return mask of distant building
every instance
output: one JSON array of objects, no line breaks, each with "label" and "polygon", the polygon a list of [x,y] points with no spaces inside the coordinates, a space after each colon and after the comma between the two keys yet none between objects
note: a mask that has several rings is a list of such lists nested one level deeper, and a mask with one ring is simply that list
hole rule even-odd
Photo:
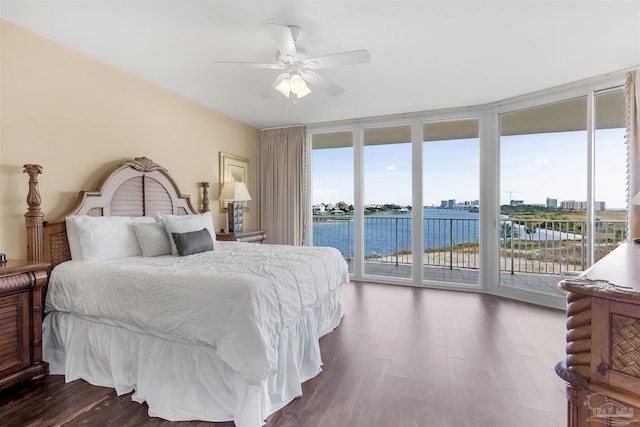
[{"label": "distant building", "polygon": [[[570,201],[565,201],[561,202],[561,207],[566,210],[579,211],[586,211],[587,209],[587,203],[586,201],[582,201],[568,200]],[[602,202],[596,202],[596,207],[598,203],[604,203]]]},{"label": "distant building", "polygon": [[447,200],[442,200],[441,203],[440,207],[446,209],[451,209],[455,208],[456,202],[456,200],[454,199],[451,199]]},{"label": "distant building", "polygon": [[474,208],[478,208],[479,204],[479,200],[466,201],[457,203],[455,199],[450,199],[448,200],[441,200],[440,208],[447,209],[463,209],[468,210]]},{"label": "distant building", "polygon": [[558,206],[558,201],[557,199],[553,199],[549,197],[547,197],[546,200],[546,207],[549,208],[557,208]]},{"label": "distant building", "polygon": [[586,210],[586,202],[581,202],[573,200],[566,200],[561,202],[561,208],[565,210],[576,211],[582,211]]},{"label": "distant building", "polygon": [[[576,211],[586,211],[588,205],[586,201],[581,201],[570,200],[566,201],[561,201],[561,208],[565,210]],[[594,203],[596,211],[604,211],[606,208],[606,202],[602,201],[595,201]]]},{"label": "distant building", "polygon": [[511,206],[517,206],[525,204],[523,200],[511,200],[510,205]]}]

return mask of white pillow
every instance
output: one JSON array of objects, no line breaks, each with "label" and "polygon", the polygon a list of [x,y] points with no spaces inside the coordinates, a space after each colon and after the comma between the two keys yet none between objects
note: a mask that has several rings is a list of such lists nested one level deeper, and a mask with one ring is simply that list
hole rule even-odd
[{"label": "white pillow", "polygon": [[177,215],[159,214],[157,215],[164,225],[165,230],[168,237],[171,248],[171,253],[174,255],[179,255],[171,233],[182,233],[202,230],[205,227],[211,235],[213,241],[215,242],[215,235],[211,213],[209,211],[202,214],[186,215]]},{"label": "white pillow", "polygon": [[146,223],[155,222],[155,218],[151,217],[121,217],[117,216],[105,217],[84,216],[75,216],[75,223],[79,238],[82,255],[82,259],[89,260],[100,260],[118,258],[141,255],[142,251],[132,226],[133,222],[144,222]]},{"label": "white pillow", "polygon": [[157,222],[151,223],[138,223],[132,223],[133,228],[142,251],[143,256],[148,257],[152,257],[171,254],[171,246],[163,224]]},{"label": "white pillow", "polygon": [[66,228],[66,232],[70,250],[71,260],[82,260],[83,256],[80,244],[80,240],[77,229],[75,220],[79,216],[70,216],[65,219]]}]

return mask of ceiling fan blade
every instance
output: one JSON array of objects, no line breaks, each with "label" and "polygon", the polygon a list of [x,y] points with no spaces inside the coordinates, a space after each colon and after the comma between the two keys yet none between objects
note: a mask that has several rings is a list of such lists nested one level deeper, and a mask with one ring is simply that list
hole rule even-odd
[{"label": "ceiling fan blade", "polygon": [[291,31],[291,28],[287,26],[279,24],[266,24],[277,45],[279,50],[284,57],[289,56],[293,57],[293,58],[297,57],[297,51],[295,45],[295,41]]},{"label": "ceiling fan blade", "polygon": [[316,72],[307,70],[302,73],[302,76],[304,80],[313,86],[319,87],[324,90],[332,96],[339,96],[344,92],[344,88],[331,81],[317,73]]},{"label": "ceiling fan blade", "polygon": [[261,63],[253,62],[231,61],[212,61],[211,64],[232,65],[239,65],[248,66],[253,68],[268,69],[282,69],[286,68],[283,65],[275,63]]},{"label": "ceiling fan blade", "polygon": [[308,59],[305,63],[305,67],[307,66],[313,69],[317,69],[328,68],[337,66],[367,63],[370,61],[370,53],[365,49],[361,49],[359,50],[351,51],[327,55]]},{"label": "ceiling fan blade", "polygon": [[277,77],[269,88],[264,92],[262,96],[266,98],[270,98],[275,96],[279,93],[274,89],[288,76],[287,73],[282,73]]}]

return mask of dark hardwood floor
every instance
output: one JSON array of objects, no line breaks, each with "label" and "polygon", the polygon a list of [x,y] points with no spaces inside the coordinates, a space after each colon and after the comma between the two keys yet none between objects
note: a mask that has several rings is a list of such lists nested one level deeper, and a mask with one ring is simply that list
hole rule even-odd
[{"label": "dark hardwood floor", "polygon": [[[340,326],[321,340],[324,368],[321,374],[303,385],[303,395],[267,419],[267,427],[554,427],[566,426],[566,405],[563,382],[554,374],[553,365],[564,356],[565,316],[563,312],[485,295],[365,283],[352,283],[344,288],[345,316]],[[49,376],[41,384],[25,384],[0,392],[0,426],[189,426],[232,427],[234,423],[170,422],[148,416],[146,405],[133,402],[130,394],[118,397],[112,389],[88,385],[83,380],[65,384],[62,376]]]}]

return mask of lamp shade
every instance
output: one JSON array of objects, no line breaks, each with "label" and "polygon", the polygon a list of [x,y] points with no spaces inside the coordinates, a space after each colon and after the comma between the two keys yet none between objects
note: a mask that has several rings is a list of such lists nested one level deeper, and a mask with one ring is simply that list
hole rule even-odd
[{"label": "lamp shade", "polygon": [[227,201],[247,201],[252,199],[249,193],[245,183],[241,182],[229,181],[223,184],[222,190],[220,194],[220,200]]}]

